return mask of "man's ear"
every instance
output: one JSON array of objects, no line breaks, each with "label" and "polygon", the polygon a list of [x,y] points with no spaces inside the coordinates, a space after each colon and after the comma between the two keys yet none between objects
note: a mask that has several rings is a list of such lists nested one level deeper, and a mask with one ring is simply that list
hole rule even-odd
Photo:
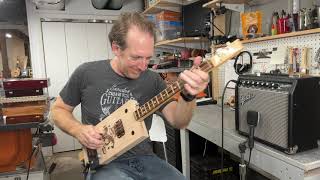
[{"label": "man's ear", "polygon": [[119,45],[115,42],[112,42],[111,46],[112,50],[112,52],[113,52],[115,56],[119,56],[120,54],[121,49],[120,49]]}]

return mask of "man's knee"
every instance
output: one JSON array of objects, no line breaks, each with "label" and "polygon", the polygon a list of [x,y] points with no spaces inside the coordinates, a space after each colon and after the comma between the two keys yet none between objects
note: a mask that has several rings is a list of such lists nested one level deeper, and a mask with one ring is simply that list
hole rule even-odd
[{"label": "man's knee", "polygon": [[102,168],[98,170],[94,173],[92,175],[92,179],[90,180],[106,180],[104,179],[113,180],[133,180],[133,178],[131,177],[126,173],[120,169],[118,168],[113,167],[109,168]]}]

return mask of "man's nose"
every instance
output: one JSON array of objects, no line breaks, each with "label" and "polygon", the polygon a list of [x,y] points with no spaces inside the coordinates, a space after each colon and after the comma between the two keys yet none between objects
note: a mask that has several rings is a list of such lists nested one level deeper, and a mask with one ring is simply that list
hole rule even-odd
[{"label": "man's nose", "polygon": [[142,58],[139,62],[138,68],[140,69],[138,70],[145,71],[147,69],[149,62],[147,58]]}]

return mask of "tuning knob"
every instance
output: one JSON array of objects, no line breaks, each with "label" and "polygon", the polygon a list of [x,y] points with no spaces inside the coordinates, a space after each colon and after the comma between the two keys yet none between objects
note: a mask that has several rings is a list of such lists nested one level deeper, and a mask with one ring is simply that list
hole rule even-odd
[{"label": "tuning knob", "polygon": [[279,84],[275,83],[273,84],[273,88],[278,89],[279,88]]}]

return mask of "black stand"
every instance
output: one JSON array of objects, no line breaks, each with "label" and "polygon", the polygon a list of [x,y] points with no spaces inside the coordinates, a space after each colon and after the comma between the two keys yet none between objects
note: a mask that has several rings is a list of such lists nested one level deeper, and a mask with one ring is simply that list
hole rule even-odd
[{"label": "black stand", "polygon": [[244,155],[247,147],[246,146],[247,141],[243,142],[239,144],[239,149],[241,157],[241,162],[240,160],[239,168],[240,180],[246,180],[246,164],[244,159]]}]

